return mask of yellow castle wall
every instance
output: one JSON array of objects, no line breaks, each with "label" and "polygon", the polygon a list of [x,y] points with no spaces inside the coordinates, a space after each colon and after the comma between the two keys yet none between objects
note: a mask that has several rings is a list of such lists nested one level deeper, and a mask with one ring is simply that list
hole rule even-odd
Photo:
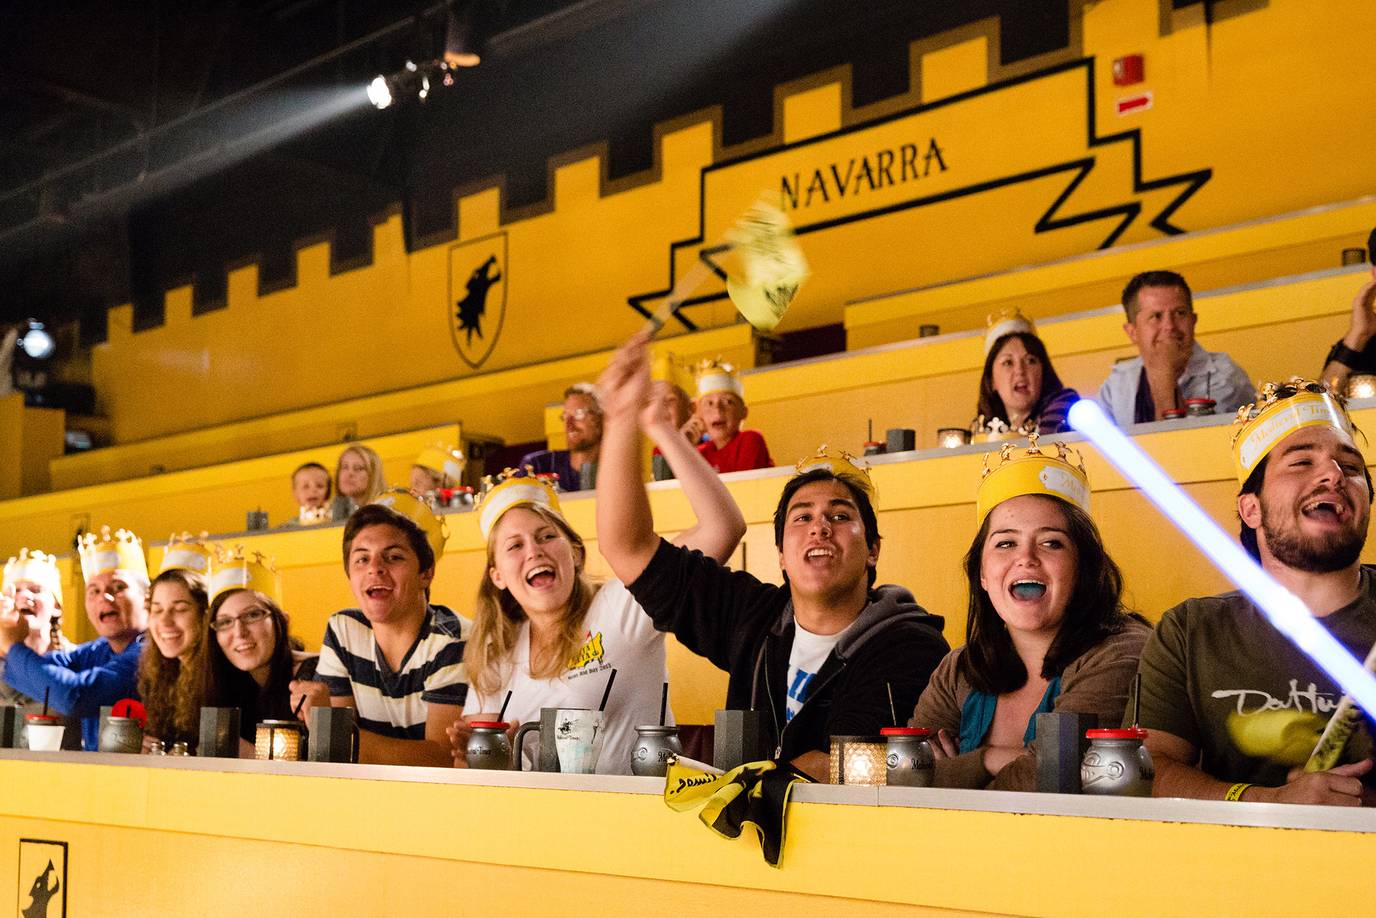
[{"label": "yellow castle wall", "polygon": [[[673,277],[682,273],[761,190],[798,201],[791,209],[814,273],[781,328],[787,330],[840,321],[849,301],[1086,253],[1110,241],[1122,245],[1162,238],[1165,226],[1204,230],[1369,194],[1376,119],[1352,117],[1351,94],[1368,82],[1369,37],[1376,31],[1376,5],[1310,0],[1221,3],[1210,26],[1194,6],[1177,12],[1156,0],[1108,0],[1073,8],[1070,49],[1010,68],[1001,67],[993,22],[915,45],[911,94],[860,112],[849,105],[849,72],[837,69],[778,89],[778,135],[744,150],[721,150],[713,111],[662,126],[653,174],[609,184],[597,150],[574,151],[552,166],[551,206],[539,213],[505,214],[495,187],[466,194],[457,201],[458,239],[407,254],[396,215],[377,226],[372,265],[330,276],[327,242],[299,250],[297,286],[259,297],[254,265],[230,273],[227,308],[192,318],[188,288],[169,292],[166,325],[134,334],[128,305],[111,310],[109,342],[95,349],[95,387],[119,443],[473,375],[453,344],[449,317],[472,258],[492,251],[504,273],[489,299],[489,332],[497,336],[479,370],[511,368],[611,347],[640,325],[625,300],[668,288],[672,242],[702,238],[675,251]],[[1111,85],[1110,62],[1125,53],[1145,54],[1147,83],[1121,91]],[[728,302],[719,300],[690,310],[703,328],[735,321]],[[886,150],[893,182],[853,180],[842,197],[833,178],[881,169]],[[1115,114],[1116,100],[1143,90],[1153,93],[1153,107],[1128,116]],[[903,173],[904,143],[918,150]],[[1140,211],[1119,235],[1116,230],[1134,207]]]}]

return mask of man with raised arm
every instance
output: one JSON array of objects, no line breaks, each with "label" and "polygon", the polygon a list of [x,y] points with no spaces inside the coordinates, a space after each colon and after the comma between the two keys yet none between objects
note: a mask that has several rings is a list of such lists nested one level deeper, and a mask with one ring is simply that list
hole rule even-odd
[{"label": "man with raised arm", "polygon": [[393,490],[353,512],[344,528],[343,562],[358,608],[339,611],[329,618],[314,681],[293,681],[290,686],[293,706],[305,697],[301,718],[307,720],[314,706],[352,707],[356,710],[360,730],[359,759],[360,763],[452,767],[447,727],[460,716],[468,688],[463,659],[467,622],[445,607],[429,603],[429,587],[446,537],[439,522],[424,504],[408,492]]},{"label": "man with raised arm", "polygon": [[[597,501],[599,548],[613,569],[661,630],[672,632],[682,644],[729,674],[726,708],[762,710],[773,757],[826,781],[830,735],[876,734],[892,722],[889,691],[896,711],[910,710],[935,667],[949,649],[941,634],[942,618],[926,613],[901,586],[874,586],[880,539],[874,509],[874,489],[867,473],[843,454],[820,453],[802,463],[784,488],[773,520],[784,586],[765,583],[745,571],[733,571],[696,552],[677,547],[658,537],[640,473],[641,430],[636,420],[649,396],[649,368],[645,336],[637,335],[619,351],[597,385],[603,401],[604,428]],[[644,431],[663,450],[690,448],[666,419]]]},{"label": "man with raised arm", "polygon": [[[1363,800],[1363,778],[1372,768],[1370,734],[1360,727],[1348,744],[1342,766],[1310,773],[1301,770],[1342,694],[1334,680],[1282,635],[1242,593],[1187,600],[1166,612],[1141,655],[1141,723],[1156,765],[1155,796],[1358,806]],[[1242,408],[1232,446],[1240,488],[1237,504],[1243,546],[1360,660],[1376,640],[1376,571],[1359,563],[1370,514],[1372,484],[1343,404],[1320,384],[1294,379],[1284,384],[1267,383],[1260,402]]]}]

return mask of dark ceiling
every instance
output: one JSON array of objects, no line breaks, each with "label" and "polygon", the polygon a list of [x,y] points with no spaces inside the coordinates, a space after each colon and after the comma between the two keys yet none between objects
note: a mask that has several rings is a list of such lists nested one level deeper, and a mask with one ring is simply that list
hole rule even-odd
[{"label": "dark ceiling", "polygon": [[773,130],[773,86],[841,63],[852,64],[855,101],[859,105],[907,91],[907,46],[914,40],[997,15],[1005,63],[1066,46],[1070,0],[481,0],[492,37],[484,63],[423,104],[399,104],[381,113],[358,101],[371,76],[438,54],[443,32],[443,5],[372,0],[257,0],[253,3],[8,1],[0,9],[0,168],[0,320],[82,318],[82,338],[91,343],[104,337],[104,306],[133,299],[138,328],[160,323],[162,290],[193,281],[198,311],[223,305],[225,267],[255,259],[266,284],[290,282],[296,240],[330,234],[339,260],[369,257],[371,219],[399,203],[412,247],[453,232],[453,190],[503,175],[508,208],[545,200],[549,157],[606,139],[613,178],[650,167],[655,122],[721,104],[725,141],[735,144]]}]

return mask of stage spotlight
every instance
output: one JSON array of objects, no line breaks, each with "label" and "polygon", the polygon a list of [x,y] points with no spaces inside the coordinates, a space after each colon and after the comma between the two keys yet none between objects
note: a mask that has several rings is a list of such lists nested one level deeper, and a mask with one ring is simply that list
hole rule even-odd
[{"label": "stage spotlight", "polygon": [[26,324],[26,329],[18,340],[18,345],[29,358],[41,361],[50,358],[56,350],[56,344],[55,340],[42,323],[35,319],[29,319]]},{"label": "stage spotlight", "polygon": [[385,109],[393,103],[393,95],[387,79],[381,75],[377,75],[370,83],[367,89],[368,100],[378,109]]},{"label": "stage spotlight", "polygon": [[445,48],[443,60],[452,67],[476,67],[481,63],[482,39],[479,18],[479,0],[471,0],[460,5],[461,10],[451,6],[447,14]]}]

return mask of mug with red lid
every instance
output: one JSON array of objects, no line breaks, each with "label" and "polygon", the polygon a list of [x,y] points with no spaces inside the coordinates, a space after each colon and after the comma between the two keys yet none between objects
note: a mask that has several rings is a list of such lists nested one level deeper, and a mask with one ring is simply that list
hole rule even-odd
[{"label": "mug with red lid", "polygon": [[1086,736],[1091,743],[1082,760],[1081,769],[1082,792],[1086,794],[1151,797],[1154,774],[1154,764],[1143,742],[1148,732],[1138,726],[1118,729],[1103,728],[1086,730]]},{"label": "mug with red lid", "polygon": [[933,784],[935,759],[930,740],[935,731],[926,728],[908,727],[887,727],[880,730],[881,735],[886,738],[887,766],[886,784],[892,786],[929,787]]},{"label": "mug with red lid", "polygon": [[470,723],[471,731],[466,747],[466,762],[470,769],[506,770],[512,767],[511,743],[507,732],[511,724],[493,719],[489,721],[474,721]]}]

